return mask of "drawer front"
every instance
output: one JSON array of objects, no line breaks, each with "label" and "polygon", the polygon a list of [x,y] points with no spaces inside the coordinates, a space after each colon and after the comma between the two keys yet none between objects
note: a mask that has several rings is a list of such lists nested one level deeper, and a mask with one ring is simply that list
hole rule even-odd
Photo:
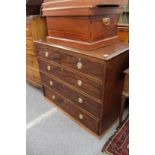
[{"label": "drawer front", "polygon": [[34,50],[34,47],[32,38],[28,39],[27,37],[26,42],[26,49],[29,50]]},{"label": "drawer front", "polygon": [[39,68],[37,57],[33,55],[27,54],[26,55],[26,65],[29,66],[30,66],[37,69]]},{"label": "drawer front", "polygon": [[62,65],[66,67],[68,67],[80,72],[91,76],[97,79],[98,79],[102,80],[103,76],[104,69],[104,65],[95,61],[91,59],[82,57],[81,55],[77,56],[69,55],[71,54],[66,54],[62,53],[60,49],[51,47],[48,48],[47,46],[38,46],[38,55],[41,57],[45,58],[54,62]]},{"label": "drawer front", "polygon": [[32,37],[32,31],[31,26],[27,24],[26,27],[26,37]]},{"label": "drawer front", "polygon": [[100,114],[101,105],[85,96],[80,93],[77,92],[69,88],[63,84],[59,82],[58,82],[52,78],[47,76],[48,75],[45,75],[41,73],[42,80],[43,84],[44,84],[53,90],[57,92],[63,96],[67,98],[77,105],[89,112],[95,116],[99,118]]},{"label": "drawer front", "polygon": [[63,97],[59,95],[59,94],[54,91],[51,90],[46,87],[44,87],[45,95],[45,96],[58,106],[61,108],[73,117],[81,123],[96,133],[98,133],[98,128],[99,124],[98,120],[95,119],[88,114],[88,113],[83,110],[82,110]]},{"label": "drawer front", "polygon": [[93,81],[89,80],[86,78],[80,76],[79,73],[77,76],[76,74],[69,71],[63,68],[61,68],[57,66],[51,64],[41,60],[39,60],[40,69],[46,72],[47,73],[52,75],[73,86],[81,90],[87,94],[91,96],[94,96],[96,98],[101,99],[101,85],[97,83],[96,83]]},{"label": "drawer front", "polygon": [[35,82],[40,84],[41,82],[39,70],[35,70],[31,69],[28,67],[26,69],[26,75],[30,80],[35,81]]},{"label": "drawer front", "polygon": [[68,54],[64,55],[63,54],[62,60],[62,64],[67,67],[71,68],[83,73],[87,74],[96,78],[102,80],[103,77],[102,73],[103,74],[104,69],[103,64],[101,64],[97,62],[92,61],[87,58],[87,59],[85,58],[77,57],[70,55],[66,55]]}]

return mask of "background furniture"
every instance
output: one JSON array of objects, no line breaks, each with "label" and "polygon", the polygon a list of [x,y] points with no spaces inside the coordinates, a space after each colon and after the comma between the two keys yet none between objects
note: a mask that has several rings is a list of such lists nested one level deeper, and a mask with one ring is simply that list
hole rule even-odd
[{"label": "background furniture", "polygon": [[119,23],[117,27],[117,33],[121,41],[126,42],[124,43],[129,43],[129,4],[128,4],[124,7],[123,12],[120,16]]},{"label": "background furniture", "polygon": [[122,118],[124,110],[125,104],[126,99],[129,97],[129,69],[126,69],[124,72],[124,85],[122,95],[122,99],[120,107],[120,111],[119,122],[119,126],[121,126],[122,122]]},{"label": "background furniture", "polygon": [[41,5],[43,1],[44,0],[26,0],[26,14],[27,16],[32,15],[37,15],[41,14]]},{"label": "background furniture", "polygon": [[117,26],[117,30],[118,32],[117,33],[119,37],[119,38],[122,42],[129,43],[129,25],[127,24],[120,24]]},{"label": "background furniture", "polygon": [[38,60],[35,53],[34,48],[33,41],[36,40],[45,39],[47,32],[45,18],[38,16],[28,16],[26,19],[26,78],[28,82],[37,87],[41,87],[41,82],[40,75],[39,71]]}]

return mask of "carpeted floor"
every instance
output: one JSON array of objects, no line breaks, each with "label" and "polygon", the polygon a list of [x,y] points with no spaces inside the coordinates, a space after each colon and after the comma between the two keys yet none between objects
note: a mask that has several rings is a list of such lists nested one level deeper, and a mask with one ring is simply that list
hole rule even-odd
[{"label": "carpeted floor", "polygon": [[[44,98],[42,93],[40,89],[35,88],[28,84],[27,85],[27,92],[26,96],[27,102],[27,110],[26,115],[27,113],[27,118],[26,123],[27,121],[27,140],[26,145],[27,155],[103,155],[105,154],[101,152],[104,145],[113,134],[115,133],[118,122],[116,122],[113,126],[104,136],[101,140],[96,139],[95,137],[91,135],[62,113],[57,110],[54,106],[49,104]],[[128,112],[126,110],[125,114],[126,116]]]}]

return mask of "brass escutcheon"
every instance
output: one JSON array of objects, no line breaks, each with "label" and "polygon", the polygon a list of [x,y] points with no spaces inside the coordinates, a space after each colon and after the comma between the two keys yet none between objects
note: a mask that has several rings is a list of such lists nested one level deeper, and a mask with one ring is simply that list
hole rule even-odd
[{"label": "brass escutcheon", "polygon": [[102,21],[104,24],[105,25],[109,25],[110,23],[110,18],[108,16],[107,18],[103,18]]}]

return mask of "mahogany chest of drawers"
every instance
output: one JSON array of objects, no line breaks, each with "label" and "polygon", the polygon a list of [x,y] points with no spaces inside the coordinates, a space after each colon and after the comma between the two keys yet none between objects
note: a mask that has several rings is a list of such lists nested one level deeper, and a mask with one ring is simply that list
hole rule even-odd
[{"label": "mahogany chest of drawers", "polygon": [[119,113],[119,107],[121,100],[121,95],[123,84],[123,80],[122,71],[128,67],[128,58],[129,54],[128,49],[128,45],[119,42],[115,44],[107,46],[106,47],[91,51],[82,50],[58,45],[50,43],[39,41],[35,41],[35,47],[39,62],[41,76],[43,87],[44,96],[50,100],[56,105],[72,117],[81,124],[90,130],[98,136],[102,134],[112,123],[118,117]]},{"label": "mahogany chest of drawers", "polygon": [[37,87],[41,87],[41,81],[40,77],[38,61],[34,48],[33,42],[34,40],[45,39],[47,34],[46,24],[46,20],[44,18],[37,16],[28,16],[26,19],[26,78],[28,82]]}]

